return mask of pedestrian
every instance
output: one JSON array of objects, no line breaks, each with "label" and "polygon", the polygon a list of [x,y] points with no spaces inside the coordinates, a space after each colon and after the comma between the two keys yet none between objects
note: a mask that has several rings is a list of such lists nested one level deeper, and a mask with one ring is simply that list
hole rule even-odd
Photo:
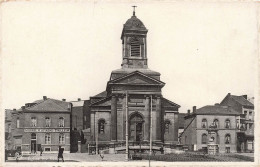
[{"label": "pedestrian", "polygon": [[16,161],[17,163],[20,157],[20,155],[18,151],[15,153]]},{"label": "pedestrian", "polygon": [[41,146],[40,149],[40,156],[42,156],[43,150]]},{"label": "pedestrian", "polygon": [[60,147],[62,146],[59,146],[58,153],[58,161],[59,163],[59,159],[62,158],[63,163],[64,162],[63,153],[64,149],[62,148]]}]

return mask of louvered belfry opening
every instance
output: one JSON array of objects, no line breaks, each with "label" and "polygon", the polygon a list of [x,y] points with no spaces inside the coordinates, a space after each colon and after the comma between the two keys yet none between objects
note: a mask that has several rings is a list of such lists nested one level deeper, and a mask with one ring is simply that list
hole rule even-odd
[{"label": "louvered belfry opening", "polygon": [[134,57],[140,57],[140,50],[141,46],[140,48],[140,43],[138,39],[135,38],[131,40],[131,56]]}]

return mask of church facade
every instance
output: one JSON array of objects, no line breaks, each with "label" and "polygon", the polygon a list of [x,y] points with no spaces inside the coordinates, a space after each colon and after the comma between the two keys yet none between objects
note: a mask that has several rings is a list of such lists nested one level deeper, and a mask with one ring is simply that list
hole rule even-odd
[{"label": "church facade", "polygon": [[[134,12],[132,17],[124,24],[121,36],[122,44],[122,63],[120,69],[112,71],[105,90],[98,95],[90,97],[91,125],[91,137],[93,141],[98,141],[98,143],[114,144],[126,141],[126,128],[128,131],[128,138],[129,142],[135,142],[148,143],[151,135],[153,143],[168,144],[177,144],[178,140],[178,113],[179,105],[167,99],[162,96],[162,89],[166,83],[160,80],[160,73],[149,69],[148,67],[147,46],[147,33],[148,31],[142,22],[136,17]],[[128,128],[126,123],[128,119]]]}]

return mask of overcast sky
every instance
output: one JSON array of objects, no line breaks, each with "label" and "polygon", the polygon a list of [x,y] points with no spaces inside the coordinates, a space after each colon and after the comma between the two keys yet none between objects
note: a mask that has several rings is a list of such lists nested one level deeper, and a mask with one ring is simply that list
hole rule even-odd
[{"label": "overcast sky", "polygon": [[256,81],[257,41],[257,20],[255,3],[203,3],[155,1],[139,3],[126,3],[90,1],[46,2],[28,2],[4,2],[1,7],[2,23],[1,27],[2,53],[2,109],[19,108],[26,103],[41,99],[43,95],[57,99],[77,100],[77,98],[86,99],[105,90],[111,71],[121,68],[122,52],[120,36],[122,31],[123,25],[132,15],[132,5],[137,5],[136,14],[142,21],[148,30],[147,44],[148,67],[161,73],[161,80],[166,83],[162,91],[164,97],[180,105],[180,112],[185,112],[194,105],[198,107],[218,103],[229,93],[237,95],[247,94],[254,97],[254,88]]}]

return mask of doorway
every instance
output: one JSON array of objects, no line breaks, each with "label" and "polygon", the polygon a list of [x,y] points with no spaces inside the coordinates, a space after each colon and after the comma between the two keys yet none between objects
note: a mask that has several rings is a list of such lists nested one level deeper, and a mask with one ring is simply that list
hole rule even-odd
[{"label": "doorway", "polygon": [[31,153],[36,153],[37,149],[36,136],[35,132],[34,134],[33,132],[31,135]]},{"label": "doorway", "polygon": [[143,140],[143,129],[144,121],[142,117],[139,113],[137,113],[133,114],[130,118],[130,137],[129,139],[130,141],[139,142]]}]

